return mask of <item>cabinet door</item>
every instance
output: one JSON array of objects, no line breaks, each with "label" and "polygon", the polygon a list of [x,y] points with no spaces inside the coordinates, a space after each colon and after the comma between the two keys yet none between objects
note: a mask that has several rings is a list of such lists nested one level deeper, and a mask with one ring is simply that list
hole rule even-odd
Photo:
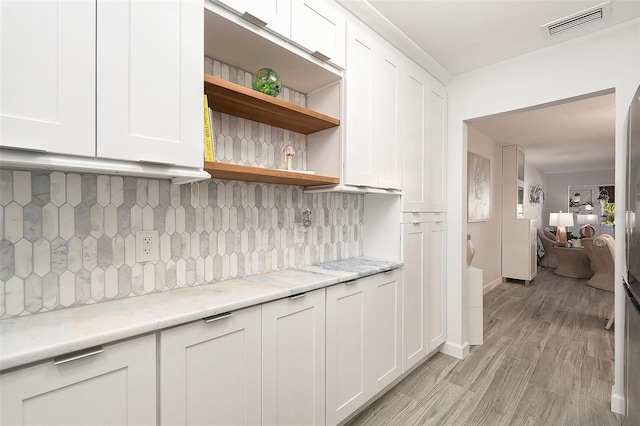
[{"label": "cabinet door", "polygon": [[51,0],[47,1],[0,1],[0,94],[0,146],[5,147],[93,157],[95,153],[95,2]]},{"label": "cabinet door", "polygon": [[345,183],[351,185],[398,189],[402,188],[402,171],[401,144],[402,124],[401,117],[402,57],[396,49],[378,37],[370,30],[351,22],[348,26],[347,46],[346,99]]},{"label": "cabinet door", "polygon": [[371,381],[370,395],[374,395],[380,391],[400,376],[402,368],[401,343],[401,291],[402,277],[400,269],[372,276],[369,284],[371,293],[369,310],[371,319],[367,323],[372,338],[368,339],[370,346],[365,349],[366,353],[365,358],[369,368],[369,377]]},{"label": "cabinet door", "polygon": [[230,317],[224,315],[197,322],[163,331],[161,335],[161,361],[160,365],[161,389],[161,423],[165,425],[249,425],[261,423],[260,407],[261,403],[261,361],[260,357],[261,339],[261,306],[233,312]]},{"label": "cabinet door", "polygon": [[346,19],[332,0],[298,0],[291,3],[291,40],[308,50],[315,56],[322,60],[330,62],[342,68],[345,66],[346,34]]},{"label": "cabinet door", "polygon": [[286,38],[290,38],[291,30],[290,21],[291,23],[291,0],[218,0],[217,2],[226,6],[245,18],[248,21],[258,26],[266,28]]},{"label": "cabinet door", "polygon": [[444,86],[432,77],[429,77],[429,90],[427,94],[427,142],[428,156],[429,160],[427,169],[428,195],[428,211],[441,212],[446,210],[445,195],[445,166],[446,156],[445,141],[446,135],[445,131],[446,127],[446,90]]},{"label": "cabinet door", "polygon": [[365,327],[368,323],[365,314],[366,305],[371,303],[366,301],[366,280],[358,280],[327,288],[326,293],[327,302],[326,311],[327,336],[326,357],[327,368],[326,377],[326,424],[331,425],[338,424],[362,405],[372,396],[370,390],[366,386],[367,381],[365,361],[366,350],[365,345]]},{"label": "cabinet door", "polygon": [[427,133],[428,135],[427,102],[429,92],[427,72],[412,61],[408,61],[405,65],[403,84],[403,124],[402,135],[403,171],[402,212],[428,212],[427,168],[431,166],[431,161],[428,160]]},{"label": "cabinet door", "polygon": [[[107,424],[156,425],[156,345],[155,334],[120,343],[105,346],[103,352],[62,363],[49,362],[0,375],[0,401],[0,423],[7,425],[74,425]],[[63,361],[60,356],[56,361]]]},{"label": "cabinet door", "polygon": [[402,109],[401,105],[402,83],[402,59],[397,50],[384,42],[380,49],[375,68],[370,73],[374,81],[372,85],[373,93],[373,108],[374,160],[374,168],[378,176],[377,187],[383,188],[402,189]]},{"label": "cabinet door", "polygon": [[98,0],[97,27],[97,157],[203,168],[202,96],[203,44],[203,4],[202,0],[182,1],[177,0],[155,1],[116,1]]},{"label": "cabinet door", "polygon": [[376,42],[372,34],[349,21],[347,44],[346,93],[346,121],[345,162],[344,179],[346,184],[360,186],[377,186],[377,179],[374,168],[374,133],[373,129],[374,91],[376,87],[373,83],[377,76],[376,63]]},{"label": "cabinet door", "polygon": [[427,280],[427,352],[433,351],[446,340],[445,307],[445,255],[446,251],[445,240],[445,222],[430,222],[428,227]]},{"label": "cabinet door", "polygon": [[325,290],[321,289],[307,294],[277,301],[263,305],[262,346],[263,360],[262,405],[263,423],[269,425],[325,425]]},{"label": "cabinet door", "polygon": [[402,323],[402,354],[403,360],[402,367],[403,373],[423,359],[427,354],[426,296],[428,239],[428,224],[424,223],[402,224],[403,240],[403,258]]}]

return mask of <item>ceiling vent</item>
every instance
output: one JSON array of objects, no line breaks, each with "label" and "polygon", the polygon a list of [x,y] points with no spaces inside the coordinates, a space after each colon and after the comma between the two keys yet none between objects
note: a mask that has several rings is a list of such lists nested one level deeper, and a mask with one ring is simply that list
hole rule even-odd
[{"label": "ceiling vent", "polygon": [[596,6],[561,19],[542,25],[543,28],[547,28],[551,36],[591,22],[601,20],[605,18],[609,11],[610,1]]}]

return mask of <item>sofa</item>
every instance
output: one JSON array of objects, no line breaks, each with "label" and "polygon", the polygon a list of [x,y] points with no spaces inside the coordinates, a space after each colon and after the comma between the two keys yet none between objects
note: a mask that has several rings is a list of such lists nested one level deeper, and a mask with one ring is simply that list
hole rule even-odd
[{"label": "sofa", "polygon": [[538,229],[538,236],[543,246],[545,254],[540,260],[539,263],[540,266],[550,268],[557,268],[558,264],[558,260],[554,249],[556,245],[555,236],[549,231],[545,229]]}]

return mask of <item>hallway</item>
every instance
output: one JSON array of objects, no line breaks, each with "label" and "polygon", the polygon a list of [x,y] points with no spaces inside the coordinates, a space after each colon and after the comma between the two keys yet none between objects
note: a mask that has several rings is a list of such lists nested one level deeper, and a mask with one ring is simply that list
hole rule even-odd
[{"label": "hallway", "polygon": [[613,306],[613,294],[586,286],[585,281],[554,276],[552,269],[538,268],[538,275],[529,288],[517,282],[502,283],[484,296],[484,345],[471,347],[470,355],[463,361],[438,353],[350,422],[349,426],[372,425],[580,425],[620,425],[621,417],[610,412],[610,397],[613,380],[613,329],[605,330],[606,319]]}]

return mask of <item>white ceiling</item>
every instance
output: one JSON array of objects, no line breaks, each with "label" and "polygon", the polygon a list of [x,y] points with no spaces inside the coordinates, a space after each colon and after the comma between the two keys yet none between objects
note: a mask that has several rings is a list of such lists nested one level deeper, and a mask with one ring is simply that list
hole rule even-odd
[{"label": "white ceiling", "polygon": [[[604,0],[565,0],[561,1],[527,0],[368,0],[370,4],[454,76],[588,34],[635,18],[640,17],[640,0],[612,0],[603,20],[589,23],[553,36],[540,26],[602,4]],[[545,173],[613,169],[614,163],[615,103],[613,94],[574,101],[475,120],[473,126],[500,144],[519,144],[527,150],[527,161]]]}]

